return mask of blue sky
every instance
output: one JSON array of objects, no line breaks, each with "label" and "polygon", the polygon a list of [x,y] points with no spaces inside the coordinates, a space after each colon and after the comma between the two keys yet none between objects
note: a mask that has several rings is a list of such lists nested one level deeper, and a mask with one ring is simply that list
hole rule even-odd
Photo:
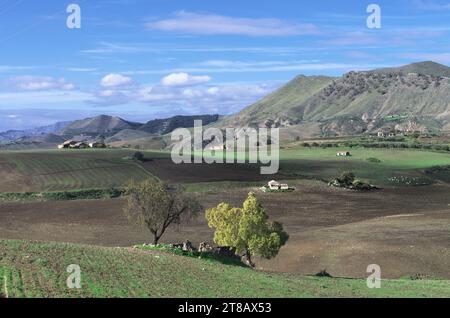
[{"label": "blue sky", "polygon": [[[259,99],[299,74],[338,76],[351,70],[362,70],[428,60],[450,65],[450,0],[428,0],[348,1],[323,0],[311,1],[287,0],[270,1],[266,0],[82,0],[64,1],[0,0],[0,130],[27,128],[102,114],[117,115],[130,120],[143,121],[179,114],[217,113],[231,114]],[[382,29],[369,29],[366,22],[368,15],[365,8],[372,3],[381,6]],[[67,16],[66,9],[73,2],[81,7],[81,29],[69,29],[66,25]]]}]

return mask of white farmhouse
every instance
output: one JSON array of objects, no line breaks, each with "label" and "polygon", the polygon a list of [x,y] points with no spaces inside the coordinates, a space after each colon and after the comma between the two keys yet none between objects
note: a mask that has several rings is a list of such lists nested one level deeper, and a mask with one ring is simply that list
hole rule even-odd
[{"label": "white farmhouse", "polygon": [[269,182],[268,183],[269,189],[272,190],[288,190],[289,188],[288,184],[282,184],[274,180],[273,180]]}]

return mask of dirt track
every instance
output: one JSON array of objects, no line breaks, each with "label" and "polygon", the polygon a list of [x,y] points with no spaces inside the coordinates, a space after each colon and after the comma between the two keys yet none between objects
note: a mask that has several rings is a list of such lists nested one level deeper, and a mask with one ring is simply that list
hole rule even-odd
[{"label": "dirt track", "polygon": [[[290,240],[275,260],[258,262],[263,269],[312,274],[324,269],[336,276],[363,277],[368,264],[380,264],[385,277],[397,277],[417,273],[421,273],[450,278],[450,187],[442,185],[382,190],[369,193],[361,193],[327,187],[320,183],[310,183],[297,187],[297,192],[286,194],[265,194],[258,192],[259,197],[273,219],[283,222],[290,236]],[[122,199],[108,200],[0,204],[0,238],[71,242],[112,246],[127,246],[148,241],[147,231],[130,226],[121,211]],[[172,230],[163,239],[167,242],[177,242],[186,239],[196,242],[212,240],[212,233],[202,218],[178,231]],[[223,200],[239,206],[248,191],[257,189],[240,189],[203,194],[200,199],[205,207],[212,207]]]}]

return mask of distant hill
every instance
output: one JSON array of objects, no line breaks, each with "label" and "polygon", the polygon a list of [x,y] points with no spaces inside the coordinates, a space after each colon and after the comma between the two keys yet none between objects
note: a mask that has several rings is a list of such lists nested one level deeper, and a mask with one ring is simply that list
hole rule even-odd
[{"label": "distant hill", "polygon": [[44,126],[32,129],[22,130],[11,130],[4,132],[0,132],[0,142],[9,142],[17,140],[21,138],[28,137],[37,137],[48,134],[54,134],[61,130],[72,122],[68,121],[66,122],[58,122],[52,125]]},{"label": "distant hill", "polygon": [[169,133],[178,128],[189,128],[194,126],[194,120],[202,120],[204,126],[218,120],[219,115],[178,116],[164,119],[158,119],[152,120],[144,124],[127,121],[122,118],[104,115],[92,118],[75,121],[60,130],[59,134],[67,136],[84,134],[89,135],[98,135],[102,134],[109,138],[114,138],[114,141],[134,139],[133,137],[139,138],[146,137],[146,134],[157,135],[163,135]]},{"label": "distant hill", "polygon": [[396,72],[405,74],[414,73],[425,75],[448,77],[450,78],[450,67],[434,62],[430,61],[420,62],[407,65],[401,67],[393,68],[387,68],[376,70],[374,72],[384,73],[396,73]]},{"label": "distant hill", "polygon": [[68,139],[88,141],[99,140],[103,140],[107,143],[116,146],[149,146],[158,148],[165,148],[167,145],[166,140],[160,137],[169,133],[178,128],[190,128],[194,126],[194,120],[202,120],[204,126],[215,122],[219,119],[219,115],[176,116],[169,118],[151,120],[145,124],[127,121],[121,118],[105,115],[79,120],[71,122],[61,122],[54,125],[23,131],[9,131],[0,133],[0,144],[4,147],[26,148],[30,146],[52,148],[58,144]]},{"label": "distant hill", "polygon": [[138,139],[152,136],[151,134],[144,131],[135,130],[129,129],[125,129],[120,131],[116,134],[110,137],[105,140],[107,143],[125,141]]},{"label": "distant hill", "polygon": [[51,133],[48,134],[43,134],[35,136],[24,136],[13,140],[0,142],[0,149],[5,150],[20,150],[43,149],[54,148],[57,144],[61,143],[66,139],[62,136]]},{"label": "distant hill", "polygon": [[33,132],[33,135],[50,134],[55,134],[63,129],[72,123],[72,121],[65,121],[63,122],[58,122],[54,124],[46,126],[40,127],[26,131],[27,133],[29,132]]},{"label": "distant hill", "polygon": [[62,136],[51,133],[47,134],[42,134],[38,136],[25,136],[16,140],[17,143],[24,142],[36,142],[53,144],[54,143],[60,143],[64,141],[66,139]]},{"label": "distant hill", "polygon": [[438,131],[444,129],[450,129],[450,68],[434,62],[421,62],[397,68],[390,68],[364,72],[350,72],[339,78],[321,77],[315,76],[311,77],[299,76],[285,86],[262,100],[248,107],[237,114],[229,117],[220,122],[219,126],[242,126],[283,127],[300,126],[312,123],[320,125],[321,134],[330,136],[341,135],[349,135],[375,131],[383,127],[389,127],[406,131],[416,130],[421,131]]},{"label": "distant hill", "polygon": [[21,130],[7,130],[9,131],[1,132],[0,135],[0,142],[7,142],[15,140],[19,138],[26,136],[26,135],[25,131]]},{"label": "distant hill", "polygon": [[194,127],[194,120],[201,120],[204,126],[215,122],[219,120],[219,115],[199,115],[197,116],[175,116],[170,118],[162,119],[158,119],[152,120],[141,126],[138,130],[146,132],[151,134],[155,134],[162,135],[170,133],[175,130],[179,128],[189,128]]},{"label": "distant hill", "polygon": [[127,121],[119,117],[103,115],[92,118],[87,118],[82,120],[78,120],[73,122],[59,131],[59,134],[64,135],[69,135],[86,134],[90,135],[101,134],[113,134],[125,129],[135,129],[139,128],[142,124]]}]

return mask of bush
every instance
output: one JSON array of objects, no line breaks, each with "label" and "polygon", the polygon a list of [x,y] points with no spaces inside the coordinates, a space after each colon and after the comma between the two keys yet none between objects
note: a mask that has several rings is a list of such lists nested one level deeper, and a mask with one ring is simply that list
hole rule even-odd
[{"label": "bush", "polygon": [[349,186],[350,185],[354,182],[355,178],[355,177],[354,173],[350,172],[345,172],[341,174],[341,176],[336,179],[341,184]]},{"label": "bush", "polygon": [[366,191],[371,190],[377,188],[360,180],[355,179],[355,175],[351,172],[344,172],[337,178],[329,183],[330,186],[349,189],[361,191]]},{"label": "bush", "polygon": [[145,158],[143,153],[141,152],[135,152],[132,157],[135,160],[142,161],[140,162],[144,161]]},{"label": "bush", "polygon": [[218,262],[223,264],[246,267],[238,257],[226,257],[218,254],[213,251],[208,252],[190,251],[185,251],[181,248],[175,247],[169,244],[159,244],[157,245],[138,245],[134,246],[134,248],[143,250],[160,251],[168,253],[175,255],[188,257],[202,259],[213,262]]},{"label": "bush", "polygon": [[381,163],[381,160],[380,160],[376,158],[368,158],[367,161],[373,163]]},{"label": "bush", "polygon": [[90,200],[97,199],[116,198],[121,196],[124,194],[124,190],[119,188],[112,188],[108,189],[90,189],[80,190],[64,191],[42,192],[33,192],[11,193],[0,193],[0,201],[56,201],[79,200]]},{"label": "bush", "polygon": [[331,277],[333,276],[326,271],[326,270],[323,270],[319,272],[314,276],[319,277],[333,278]]}]

